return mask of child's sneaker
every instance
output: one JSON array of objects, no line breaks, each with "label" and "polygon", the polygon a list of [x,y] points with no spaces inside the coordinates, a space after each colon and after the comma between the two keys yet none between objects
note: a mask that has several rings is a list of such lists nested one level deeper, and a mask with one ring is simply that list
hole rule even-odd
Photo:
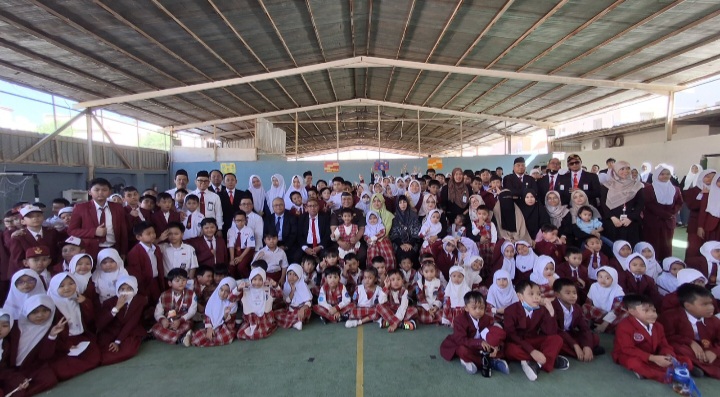
[{"label": "child's sneaker", "polygon": [[413,330],[416,328],[416,324],[414,320],[410,320],[408,321],[404,321],[403,324],[403,328],[406,330]]},{"label": "child's sneaker", "polygon": [[322,324],[326,325],[327,324],[327,320],[322,316],[319,316],[319,318],[322,323]]},{"label": "child's sneaker", "polygon": [[349,315],[347,314],[343,314],[345,315],[341,315],[339,319],[339,322],[344,322],[348,320],[349,319]]},{"label": "child's sneaker", "polygon": [[348,328],[352,328],[357,327],[360,323],[360,321],[358,320],[347,320],[345,323],[345,327]]},{"label": "child's sneaker", "polygon": [[476,374],[477,372],[477,365],[472,362],[467,362],[461,359],[460,362],[461,364],[465,369],[468,374]]},{"label": "child's sneaker", "polygon": [[559,355],[556,359],[554,364],[554,368],[558,370],[566,370],[568,369],[570,365],[569,360],[565,357],[561,355]]},{"label": "child's sneaker", "polygon": [[379,325],[380,328],[386,328],[390,326],[389,322],[382,319],[382,318],[377,321]]},{"label": "child's sneaker", "polygon": [[693,367],[693,368],[690,372],[691,376],[695,378],[703,378],[705,374],[703,370],[698,367]]},{"label": "child's sneaker", "polygon": [[491,366],[492,369],[499,372],[504,374],[507,375],[510,373],[508,364],[505,360],[501,359],[492,359]]},{"label": "child's sneaker", "polygon": [[192,330],[191,330],[187,332],[182,340],[182,344],[186,347],[190,347],[191,343],[192,334]]},{"label": "child's sneaker", "polygon": [[301,331],[303,327],[303,324],[300,320],[293,325],[293,329],[294,328],[298,330]]},{"label": "child's sneaker", "polygon": [[525,374],[530,381],[534,381],[538,378],[537,371],[537,366],[533,363],[526,361],[522,360],[524,361],[521,361],[521,366]]},{"label": "child's sneaker", "polygon": [[634,371],[633,372],[634,374],[637,378],[638,379],[643,380],[641,379],[646,379],[643,376],[638,373]]},{"label": "child's sneaker", "polygon": [[606,351],[605,350],[602,346],[597,346],[591,351],[593,351],[593,355],[596,356],[604,355]]}]

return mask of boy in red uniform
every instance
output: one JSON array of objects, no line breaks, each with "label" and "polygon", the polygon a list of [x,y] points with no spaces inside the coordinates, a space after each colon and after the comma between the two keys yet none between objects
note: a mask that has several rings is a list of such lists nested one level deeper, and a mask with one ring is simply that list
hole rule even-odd
[{"label": "boy in red uniform", "polygon": [[170,194],[164,192],[158,194],[157,201],[159,209],[152,214],[150,221],[154,227],[157,235],[161,235],[168,227],[171,222],[181,222],[181,214],[175,210],[174,200]]},{"label": "boy in red uniform", "polygon": [[[590,236],[585,242],[586,248],[583,252],[583,265],[587,270],[587,276],[590,281],[597,281],[597,273],[600,267],[606,266],[610,266],[610,261],[607,255],[602,252],[603,246],[602,240],[595,236]],[[589,284],[587,287],[589,291]]]},{"label": "boy in red uniform", "polygon": [[587,321],[583,316],[583,312],[581,306],[577,304],[579,292],[576,284],[572,279],[566,278],[559,278],[554,281],[553,288],[556,298],[552,303],[555,310],[555,316],[558,326],[558,331],[563,341],[562,353],[576,358],[580,361],[589,362],[593,360],[595,355],[599,355],[604,354],[605,350],[599,344],[599,338],[598,334],[592,332]]},{"label": "boy in red uniform", "polygon": [[577,288],[577,292],[580,298],[580,305],[584,304],[591,282],[591,281],[588,277],[588,268],[582,265],[583,259],[582,251],[578,248],[573,246],[567,246],[565,253],[565,262],[559,264],[556,269],[556,274],[561,278],[567,278],[572,280]]},{"label": "boy in red uniform", "polygon": [[541,226],[542,240],[535,243],[534,250],[538,256],[544,255],[549,256],[557,263],[561,262],[565,254],[566,244],[558,236],[558,227],[551,224],[546,224]]},{"label": "boy in red uniform", "polygon": [[157,323],[153,326],[151,330],[155,338],[170,344],[179,344],[187,332],[191,330],[193,324],[192,320],[196,313],[197,307],[197,300],[192,290],[186,289],[188,278],[188,274],[186,270],[179,268],[174,268],[168,272],[166,279],[170,288],[162,293],[155,308],[154,316]]},{"label": "boy in red uniform", "polygon": [[11,275],[23,268],[23,261],[25,258],[25,252],[30,248],[38,246],[43,246],[48,247],[52,262],[59,261],[59,252],[58,248],[60,241],[58,232],[53,228],[42,226],[44,219],[42,209],[35,206],[26,206],[20,209],[20,213],[22,217],[22,222],[25,227],[14,231],[11,235],[11,243],[9,247],[10,257],[9,274]]},{"label": "boy in red uniform", "polygon": [[649,378],[662,383],[666,382],[666,371],[672,364],[672,357],[687,364],[692,371],[693,366],[689,359],[677,355],[666,339],[663,325],[656,323],[657,317],[657,312],[652,302],[647,296],[632,294],[624,296],[623,301],[630,315],[619,323],[616,329],[612,356],[615,362],[634,372],[639,379]]},{"label": "boy in red uniform", "polygon": [[527,280],[522,280],[515,288],[519,301],[505,308],[504,315],[504,328],[507,334],[506,355],[507,360],[520,361],[523,371],[530,381],[535,381],[540,368],[549,373],[555,369],[564,370],[569,369],[569,360],[563,356],[559,355],[564,341],[558,334],[558,329],[555,317],[555,309],[550,300],[542,298],[539,286],[534,282]]},{"label": "boy in red uniform", "polygon": [[381,328],[387,327],[389,332],[394,332],[401,324],[405,330],[414,330],[416,326],[414,319],[418,313],[417,308],[413,306],[409,306],[408,290],[404,288],[404,280],[402,275],[398,269],[390,269],[387,273],[383,291],[387,297],[387,302],[377,306],[377,311],[382,318],[378,320]]},{"label": "boy in red uniform", "polygon": [[141,222],[133,227],[133,232],[138,242],[128,254],[126,269],[130,275],[136,277],[138,284],[138,294],[142,295],[148,298],[148,307],[145,313],[144,320],[152,322],[148,326],[152,325],[154,310],[154,306],[158,301],[162,292],[165,288],[163,258],[161,250],[154,243],[156,236],[154,229],[148,222]]},{"label": "boy in red uniform", "polygon": [[459,357],[461,363],[468,373],[474,374],[482,364],[482,351],[489,352],[492,368],[504,374],[509,374],[509,368],[505,360],[498,358],[501,354],[500,347],[506,335],[504,329],[494,326],[493,316],[485,314],[485,299],[479,291],[470,291],[464,295],[465,315],[455,317],[453,325],[453,333],[445,338],[440,347],[441,356],[450,362],[455,356]]},{"label": "boy in red uniform", "polygon": [[720,379],[720,333],[720,320],[713,315],[714,310],[712,293],[704,287],[692,284],[684,284],[678,288],[678,294],[682,307],[663,313],[661,321],[665,329],[667,340],[676,352],[690,358],[695,366],[693,375],[697,377],[706,375],[716,379]]},{"label": "boy in red uniform", "polygon": [[338,266],[329,266],[323,270],[324,280],[318,298],[318,304],[313,306],[313,310],[320,318],[323,323],[330,322],[346,322],[349,318],[349,314],[354,307],[350,295],[344,285],[340,283],[340,275],[341,271]]}]

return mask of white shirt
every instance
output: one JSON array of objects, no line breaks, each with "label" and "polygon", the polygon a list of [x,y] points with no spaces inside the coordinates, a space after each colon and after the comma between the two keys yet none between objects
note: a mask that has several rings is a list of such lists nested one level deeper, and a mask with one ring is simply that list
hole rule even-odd
[{"label": "white shirt", "polygon": [[167,274],[172,268],[180,268],[188,271],[198,267],[198,264],[194,248],[187,244],[181,243],[180,247],[175,247],[168,243],[159,244],[159,247],[163,255],[163,262],[165,274]]},{"label": "white shirt", "polygon": [[338,210],[341,206],[341,204],[342,192],[338,193],[332,192],[328,202],[332,211]]},{"label": "white shirt", "polygon": [[240,235],[240,246],[238,248],[243,249],[243,250],[249,247],[251,248],[255,248],[255,238],[254,231],[250,228],[248,226],[244,226],[239,232],[236,228],[229,229],[227,237],[227,247],[230,249],[236,248],[237,239]]},{"label": "white shirt", "polygon": [[572,187],[574,180],[574,179],[577,175],[578,186],[580,189],[580,181],[582,174],[582,168],[581,170],[575,171],[570,171],[570,178],[571,187]]},{"label": "white shirt", "polygon": [[698,319],[693,316],[688,312],[686,310],[686,314],[689,321],[693,329],[694,335],[695,340],[698,341],[700,340],[697,324],[699,322],[703,324],[704,324],[704,319]]},{"label": "white shirt", "polygon": [[[186,229],[183,235],[183,240],[197,237],[202,235],[202,229],[200,224],[204,217],[201,212],[197,210],[193,212],[185,211],[186,217],[184,222]],[[188,220],[190,225],[188,228]]]},{"label": "white shirt", "polygon": [[488,327],[481,330],[479,328],[479,320],[477,320],[471,316],[470,317],[470,318],[474,325],[476,329],[476,333],[474,337],[474,339],[480,339],[485,340],[489,331]]},{"label": "white shirt", "polygon": [[652,336],[652,332],[653,324],[646,325],[642,323],[639,319],[636,318],[636,322],[637,320],[643,328],[647,331],[650,336]]},{"label": "white shirt", "polygon": [[42,228],[43,227],[41,227],[39,232],[35,232],[27,228],[27,230],[32,236],[35,240],[38,240],[42,238],[43,237]]},{"label": "white shirt", "polygon": [[98,219],[100,223],[101,215],[100,209],[104,209],[105,219],[104,223],[107,231],[105,238],[105,242],[99,244],[99,247],[112,247],[116,242],[113,225],[112,214],[109,207],[107,201],[102,208],[96,201],[92,200],[95,206]]},{"label": "white shirt", "polygon": [[264,260],[268,263],[267,269],[267,273],[275,273],[287,268],[288,266],[288,262],[287,257],[285,251],[277,247],[273,250],[271,250],[266,246],[257,252],[253,261],[257,260],[262,252],[262,257],[258,259]]},{"label": "white shirt", "polygon": [[574,310],[572,306],[571,305],[569,311],[565,306],[565,305],[561,303],[560,306],[561,306],[564,313],[564,319],[563,330],[565,331],[569,331],[572,323],[572,315]]},{"label": "white shirt", "polygon": [[166,194],[167,193],[174,197],[176,192],[177,192],[178,188],[171,188],[173,189],[166,190]]},{"label": "white shirt", "polygon": [[[264,223],[262,217],[255,213],[251,212],[247,214],[247,226],[253,230],[255,238],[255,245],[256,249],[264,247],[263,241]],[[236,230],[236,227],[231,228]]]},{"label": "white shirt", "polygon": [[307,235],[306,244],[301,248],[304,250],[313,245],[313,218],[315,221],[315,230],[317,242],[318,246],[321,246],[321,241],[322,241],[320,233],[319,224],[319,215],[314,216],[316,217],[309,216],[308,228]]},{"label": "white shirt", "polygon": [[[202,193],[204,194],[205,210],[204,216],[207,218],[212,216],[216,220],[218,229],[222,231],[223,223],[223,214],[221,202],[219,196],[215,193],[209,190],[206,190]],[[190,193],[196,195],[201,200],[201,191],[197,189]]]},{"label": "white shirt", "polygon": [[[197,311],[197,299],[193,298],[191,301],[191,305],[187,309],[187,313],[180,318],[190,322],[195,315]],[[166,318],[166,314],[164,308],[159,300],[155,308],[154,317],[158,323],[161,319]],[[185,290],[181,295],[173,291],[172,294],[172,299],[178,309],[174,309],[179,312],[180,307],[178,306],[181,304],[185,294],[190,293],[190,291]]]},{"label": "white shirt", "polygon": [[375,290],[371,297],[367,297],[367,292],[363,284],[359,284],[356,289],[353,300],[356,301],[358,307],[375,307],[376,303],[381,305],[387,301],[387,297],[382,290],[381,286],[376,286]]},{"label": "white shirt", "polygon": [[152,271],[153,277],[154,278],[158,277],[157,263],[157,259],[154,253],[156,248],[155,245],[148,246],[143,243],[140,243],[146,251],[148,255],[151,262]]}]

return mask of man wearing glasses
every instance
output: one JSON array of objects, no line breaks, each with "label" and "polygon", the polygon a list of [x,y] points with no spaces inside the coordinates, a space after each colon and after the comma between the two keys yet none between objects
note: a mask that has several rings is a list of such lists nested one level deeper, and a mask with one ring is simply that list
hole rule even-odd
[{"label": "man wearing glasses", "polygon": [[561,161],[557,158],[553,158],[548,162],[545,175],[537,181],[538,191],[538,200],[542,200],[544,203],[544,199],[547,193],[552,190],[559,191],[559,187],[558,180],[560,176],[558,172],[561,166]]},{"label": "man wearing glasses", "polygon": [[566,206],[570,204],[572,193],[576,190],[581,190],[585,192],[588,197],[588,202],[596,207],[601,194],[601,190],[598,175],[582,170],[582,161],[579,155],[573,154],[568,157],[568,166],[569,170],[566,174],[562,175],[558,178],[559,185],[556,189],[560,194],[562,203]]},{"label": "man wearing glasses", "polygon": [[210,182],[209,172],[205,171],[198,171],[195,182],[197,189],[190,193],[197,196],[200,200],[198,210],[203,214],[205,218],[211,217],[216,219],[218,230],[221,234],[223,223],[223,212],[220,197],[215,193],[209,190]]}]

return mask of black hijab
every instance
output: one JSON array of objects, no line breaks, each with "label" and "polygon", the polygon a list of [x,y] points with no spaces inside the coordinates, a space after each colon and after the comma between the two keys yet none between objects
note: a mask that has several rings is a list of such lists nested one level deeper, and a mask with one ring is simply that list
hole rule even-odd
[{"label": "black hijab", "polygon": [[[549,216],[539,200],[537,193],[534,189],[526,189],[518,205],[523,215],[527,229],[531,237],[534,238],[537,234],[543,224],[549,223]],[[536,201],[534,205],[530,206],[525,203],[525,198],[527,194],[532,194]]]},{"label": "black hijab", "polygon": [[500,212],[501,218],[502,228],[510,232],[517,232],[516,220],[515,215],[515,203],[513,199],[512,193],[508,190],[503,190],[498,195],[498,202],[500,205]]}]

